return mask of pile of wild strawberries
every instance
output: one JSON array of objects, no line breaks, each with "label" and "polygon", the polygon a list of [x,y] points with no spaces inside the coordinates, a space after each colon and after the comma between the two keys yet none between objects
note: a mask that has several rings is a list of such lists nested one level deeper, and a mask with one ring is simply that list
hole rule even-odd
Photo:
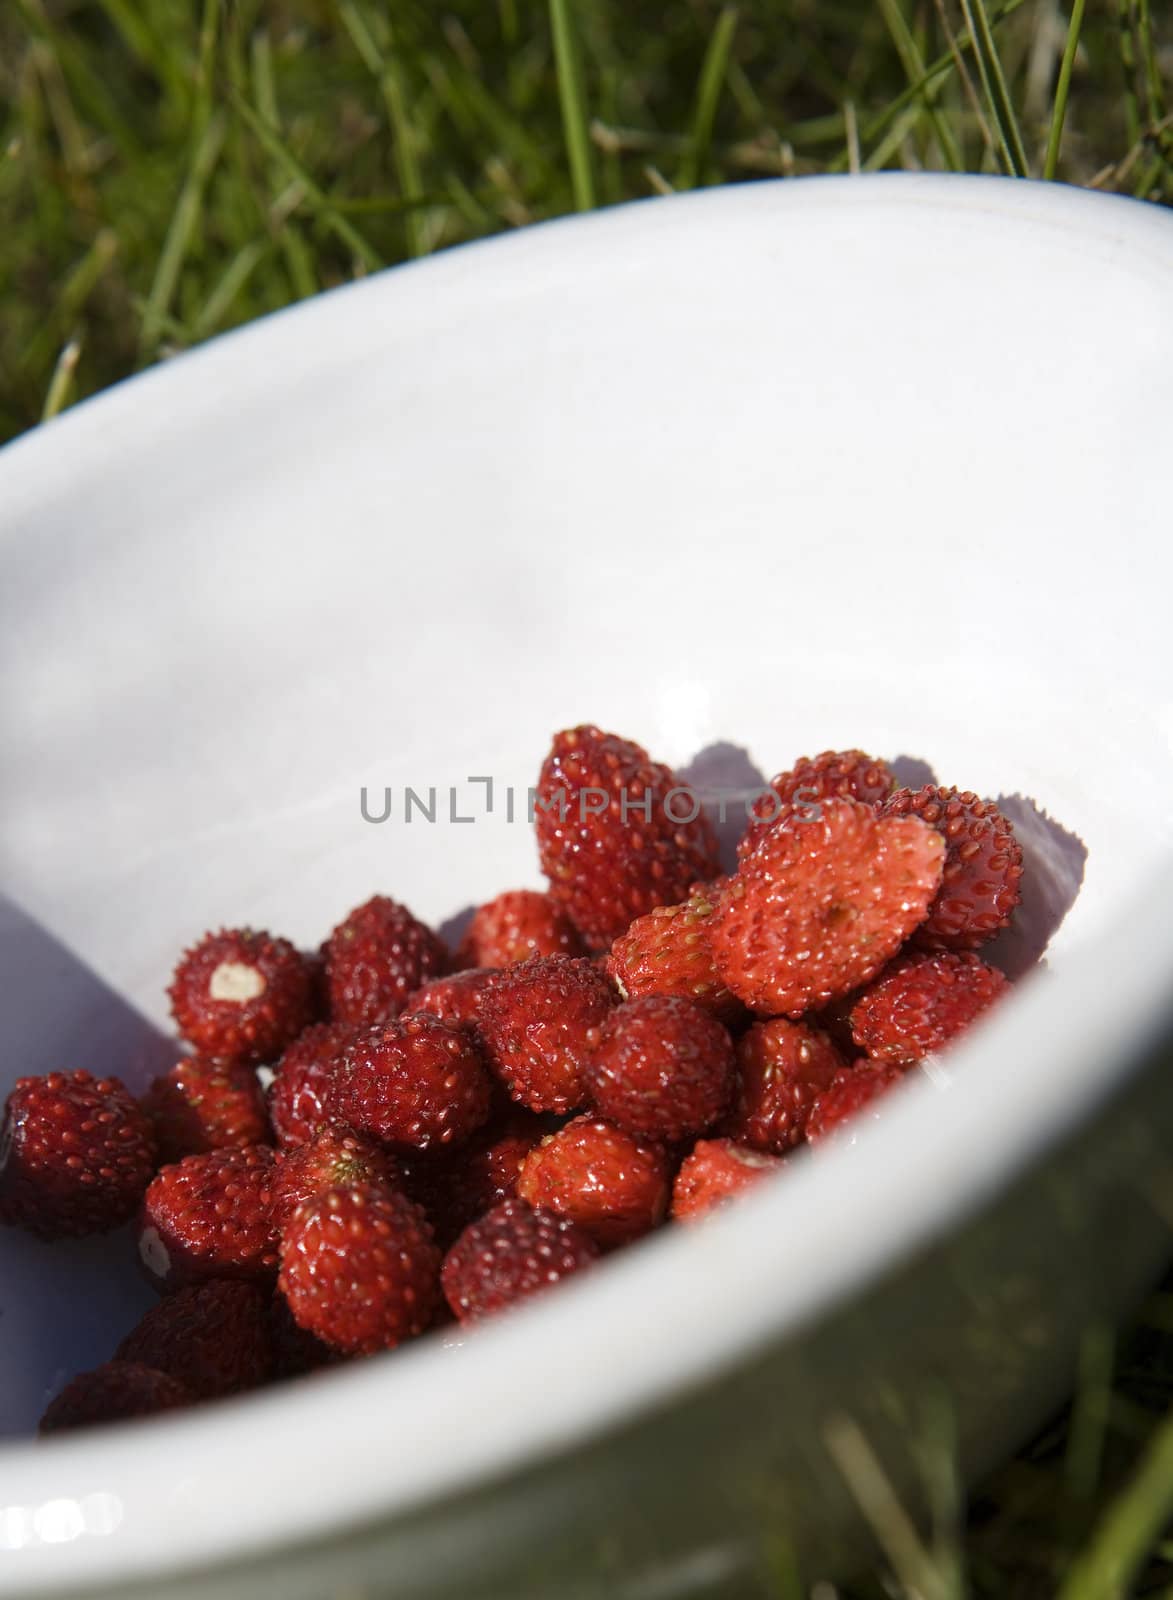
[{"label": "pile of wild strawberries", "polygon": [[378,895],[348,915],[314,956],[262,931],[213,932],[181,957],[169,991],[177,1027],[192,1051],[136,1100],[118,1079],[63,1072],[16,1082],[0,1140],[0,1217],[51,1239],[136,1223],[141,1264],[163,1294],[102,1367],[74,1379],[46,1410],[42,1432],[174,1408],[394,1347],[445,1322],[472,1323],[555,1283],[672,1219],[689,1223],[780,1167],[799,1146],[828,1138],[961,1032],[1007,987],[1005,977],[973,951],[1007,924],[1019,899],[1023,855],[1007,820],[989,803],[950,788],[899,789],[885,764],[858,751],[827,752],[778,776],[750,819],[734,876],[720,878],[713,829],[703,814],[679,823],[679,780],[637,745],[586,725],[558,734],[541,771],[534,813],[547,891],[509,891],[477,909],[455,954],[400,903]]}]

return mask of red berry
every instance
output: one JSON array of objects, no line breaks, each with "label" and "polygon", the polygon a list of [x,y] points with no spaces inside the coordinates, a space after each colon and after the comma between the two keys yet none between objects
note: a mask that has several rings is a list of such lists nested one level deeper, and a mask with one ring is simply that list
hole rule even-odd
[{"label": "red berry", "polygon": [[548,1288],[598,1259],[599,1251],[592,1237],[572,1221],[551,1212],[533,1209],[521,1199],[506,1200],[466,1228],[444,1258],[442,1284],[448,1305],[463,1324],[492,1314]]},{"label": "red berry", "polygon": [[190,1156],[160,1171],[146,1191],[140,1223],[139,1254],[149,1276],[164,1289],[213,1277],[270,1278],[277,1262],[275,1230],[272,1217],[273,1151],[269,1146],[256,1145]]},{"label": "red berry", "polygon": [[20,1225],[46,1238],[99,1233],[116,1227],[132,1218],[156,1167],[156,1140],[149,1118],[118,1078],[95,1079],[85,1071],[18,1078],[8,1098],[0,1139],[0,1220]]},{"label": "red berry", "polygon": [[39,1432],[44,1435],[100,1424],[124,1421],[191,1405],[196,1398],[177,1378],[136,1363],[115,1360],[74,1378],[49,1405],[39,1424]]},{"label": "red berry", "polygon": [[260,1387],[273,1375],[273,1349],[269,1318],[269,1296],[257,1285],[237,1280],[225,1279],[193,1284],[179,1290],[148,1310],[135,1329],[122,1340],[115,1355],[119,1361],[133,1362],[169,1374],[199,1398],[212,1398]]},{"label": "red berry", "polygon": [[325,956],[320,948],[310,951],[303,951],[302,956],[309,975],[310,989],[310,1006],[308,1022],[311,1025],[329,1020],[329,1002]]},{"label": "red berry", "polygon": [[742,859],[754,849],[762,836],[783,811],[795,806],[808,819],[817,803],[828,799],[847,798],[872,806],[878,805],[893,789],[896,780],[885,763],[858,750],[824,752],[815,758],[802,757],[793,768],[776,776],[770,785],[776,799],[763,795],[756,803],[746,831],[738,845],[738,856]]},{"label": "red berry", "polygon": [[631,921],[656,907],[685,899],[690,883],[717,875],[717,852],[714,832],[693,798],[668,767],[653,762],[639,745],[586,725],[558,733],[542,768],[536,793],[535,818],[541,866],[550,881],[550,897],[567,913],[589,945],[603,948],[625,931]]},{"label": "red berry", "polygon": [[724,1129],[736,1140],[764,1152],[783,1155],[805,1140],[807,1122],[816,1099],[846,1063],[827,1036],[802,1023],[779,1018],[754,1024],[738,1042],[736,1087],[733,1109]]},{"label": "red berry", "polygon": [[825,1033],[844,1057],[849,1060],[855,1056],[856,1048],[851,1030],[850,1013],[857,997],[857,991],[835,998],[811,1017],[812,1024]]},{"label": "red berry", "polygon": [[534,959],[501,972],[482,992],[479,1002],[479,1026],[489,1062],[514,1099],[537,1112],[563,1114],[584,1105],[588,1098],[583,1073],[600,1027],[615,1004],[616,995],[606,977],[588,960],[554,956]]},{"label": "red berry", "polygon": [[880,810],[886,816],[916,816],[940,832],[947,846],[942,884],[917,935],[917,943],[932,948],[976,948],[1008,924],[1019,899],[1024,856],[1011,824],[993,805],[970,792],[928,786],[915,792],[904,788],[891,795]]},{"label": "red berry", "polygon": [[423,1332],[431,1322],[439,1290],[440,1255],[421,1209],[401,1194],[375,1185],[359,1185],[328,1190],[300,1208],[282,1236],[280,1286],[297,1324],[330,1346],[356,1355],[391,1348]]},{"label": "red berry", "polygon": [[861,985],[876,974],[923,919],[941,880],[945,844],[938,833],[915,817],[878,817],[873,810],[852,799],[822,801],[818,818],[805,819],[797,812],[780,820],[745,859],[710,921],[709,934],[715,965],[728,987],[757,1012],[797,1016]]},{"label": "red berry", "polygon": [[346,1050],[331,1091],[330,1106],[338,1118],[356,1131],[403,1148],[424,1151],[462,1141],[488,1118],[491,1098],[491,1081],[476,1043],[467,1030],[444,1023],[426,1012],[390,1021],[357,1037]]},{"label": "red berry", "polygon": [[878,1114],[877,1101],[903,1080],[905,1073],[892,1065],[862,1062],[837,1072],[828,1088],[821,1092],[810,1115],[807,1126],[807,1140],[813,1144],[838,1132],[847,1124],[867,1111],[874,1117]]},{"label": "red berry", "polygon": [[470,1028],[475,1032],[478,1020],[479,996],[498,971],[495,967],[465,969],[431,981],[413,993],[402,1015],[407,1016],[426,1011],[447,1023]]},{"label": "red berry", "polygon": [[405,1185],[409,1193],[424,1207],[440,1244],[448,1246],[468,1224],[500,1202],[516,1195],[523,1160],[549,1130],[538,1117],[514,1105],[504,1118],[494,1118],[463,1146],[414,1163]]},{"label": "red berry", "polygon": [[586,1083],[599,1114],[632,1133],[671,1142],[699,1135],[719,1118],[730,1096],[734,1065],[733,1043],[723,1026],[702,1008],[679,996],[651,995],[626,1002],[611,1012],[601,1029],[597,1046],[586,1070]]},{"label": "red berry", "polygon": [[558,909],[550,895],[539,891],[522,889],[504,893],[479,907],[472,917],[457,952],[457,961],[460,966],[476,968],[506,967],[534,956],[564,955],[578,956],[584,953],[577,930],[565,912]]},{"label": "red berry", "polygon": [[278,1379],[300,1377],[341,1363],[345,1358],[342,1353],[325,1344],[313,1334],[298,1326],[280,1290],[273,1294],[270,1306],[270,1327],[274,1356],[274,1376]]},{"label": "red berry", "polygon": [[658,907],[636,920],[614,941],[606,963],[606,971],[624,997],[632,999],[651,994],[679,995],[705,1007],[721,1020],[732,1024],[744,1016],[744,1008],[723,984],[714,967],[707,935],[708,924],[726,879],[713,884],[694,885],[688,899],[676,905]]},{"label": "red berry", "polygon": [[784,1163],[780,1158],[746,1147],[729,1138],[699,1140],[680,1168],[672,1190],[671,1214],[676,1220],[692,1222],[715,1208],[722,1207],[739,1193],[753,1186],[769,1173],[780,1170]]},{"label": "red berry", "polygon": [[141,1101],[155,1128],[161,1164],[174,1163],[186,1155],[227,1147],[269,1142],[270,1130],[264,1095],[254,1069],[196,1056],[186,1058],[152,1082]]},{"label": "red berry", "polygon": [[669,1189],[669,1160],[663,1149],[591,1115],[575,1118],[532,1150],[523,1164],[517,1192],[533,1207],[551,1210],[576,1222],[603,1247],[622,1245],[650,1231],[664,1219]]},{"label": "red berry", "polygon": [[1007,989],[1006,976],[971,953],[944,952],[900,957],[857,1000],[850,1015],[855,1042],[872,1059],[899,1064],[911,1064],[949,1044]]},{"label": "red berry", "polygon": [[268,1109],[273,1128],[281,1145],[298,1145],[310,1139],[321,1124],[329,1119],[325,1101],[345,1049],[357,1036],[357,1030],[346,1024],[315,1024],[303,1031],[281,1057],[268,1092]]},{"label": "red berry", "polygon": [[367,1028],[400,1015],[413,992],[447,970],[448,952],[439,937],[402,905],[386,896],[376,896],[349,914],[335,929],[324,946],[330,1009],[333,1020]]},{"label": "red berry", "polygon": [[393,1187],[400,1182],[399,1168],[391,1154],[372,1140],[353,1133],[341,1124],[327,1124],[320,1128],[312,1140],[278,1154],[272,1190],[274,1227],[280,1232],[299,1205],[330,1188],[360,1184]]},{"label": "red berry", "polygon": [[302,954],[289,941],[247,929],[209,933],[182,957],[168,992],[178,1030],[199,1055],[247,1064],[272,1061],[310,1021],[313,1001],[313,973]]}]

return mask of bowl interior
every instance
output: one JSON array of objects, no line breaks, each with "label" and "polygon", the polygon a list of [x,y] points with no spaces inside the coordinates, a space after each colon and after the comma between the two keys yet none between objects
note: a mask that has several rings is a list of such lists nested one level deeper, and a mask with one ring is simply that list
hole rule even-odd
[{"label": "bowl interior", "polygon": [[[384,890],[441,925],[501,888],[539,882],[526,799],[552,729],[587,719],[631,735],[730,804],[801,753],[854,744],[903,763],[901,772],[997,796],[1020,826],[1032,871],[1021,927],[999,950],[1014,972],[1046,950],[1058,983],[1071,956],[1102,937],[1169,845],[1171,791],[1166,419],[1173,405],[1173,325],[1166,314],[1173,225],[1137,205],[996,182],[888,179],[758,186],[625,209],[392,273],[231,337],[88,406],[0,457],[5,828],[2,847],[0,1085],[68,1064],[119,1072],[136,1088],[172,1054],[163,990],[179,948],[212,925],[253,923],[313,945],[357,901]],[[0,1432],[27,1432],[64,1374],[103,1360],[146,1302],[125,1237],[51,1247],[0,1230]],[[437,811],[403,819],[408,785]],[[223,1537],[247,1537],[227,1511]]]}]

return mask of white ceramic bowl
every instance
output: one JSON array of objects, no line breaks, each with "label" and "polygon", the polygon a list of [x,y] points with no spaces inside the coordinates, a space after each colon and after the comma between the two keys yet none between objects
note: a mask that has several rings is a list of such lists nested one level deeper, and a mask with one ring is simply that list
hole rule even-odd
[{"label": "white ceramic bowl", "polygon": [[[178,947],[212,924],[253,922],[310,943],[376,888],[440,922],[504,886],[539,882],[529,828],[504,816],[503,786],[525,793],[553,729],[587,718],[629,734],[678,766],[730,741],[768,774],[802,752],[849,744],[930,763],[940,779],[1005,798],[1023,827],[1032,875],[1022,933],[1002,954],[1020,965],[1049,931],[1048,968],[952,1059],[948,1079],[910,1091],[854,1145],[825,1150],[704,1229],[659,1238],[452,1351],[432,1342],[324,1378],[181,1417],[39,1444],[14,1436],[0,1451],[0,1592],[282,1595],[593,1594],[748,1593],[783,1541],[814,1568],[857,1536],[851,1497],[824,1448],[828,1418],[848,1413],[871,1437],[901,1493],[913,1494],[921,1401],[947,1392],[970,1470],[1018,1438],[1062,1389],[1083,1320],[1126,1304],[1161,1260],[1171,1102],[1151,1055],[1169,1012],[1173,692],[1167,645],[1173,488],[1173,217],[1129,202],[1002,180],[886,177],[753,185],[563,222],[378,277],[231,336],[86,405],[0,455],[4,782],[1,1058],[5,1080],[67,1064],[119,1071],[136,1085],[168,1051],[163,987]],[[125,1238],[52,1247],[0,1233],[0,1423],[24,1435],[65,1373],[103,1359],[144,1302]],[[474,825],[402,823],[402,787],[455,787],[466,811],[492,773],[499,803]],[[360,818],[360,788],[394,787],[396,817],[379,827]]]}]

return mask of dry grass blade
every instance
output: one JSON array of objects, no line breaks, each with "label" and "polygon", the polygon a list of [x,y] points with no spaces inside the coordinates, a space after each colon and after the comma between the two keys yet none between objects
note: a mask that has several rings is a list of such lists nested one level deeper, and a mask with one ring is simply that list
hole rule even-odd
[{"label": "dry grass blade", "polygon": [[890,1563],[909,1600],[956,1600],[955,1589],[919,1536],[865,1435],[853,1420],[841,1414],[827,1421],[823,1436],[828,1451]]},{"label": "dry grass blade", "polygon": [[68,405],[81,352],[81,343],[72,338],[61,350],[55,365],[41,415],[42,423],[58,415]]}]

